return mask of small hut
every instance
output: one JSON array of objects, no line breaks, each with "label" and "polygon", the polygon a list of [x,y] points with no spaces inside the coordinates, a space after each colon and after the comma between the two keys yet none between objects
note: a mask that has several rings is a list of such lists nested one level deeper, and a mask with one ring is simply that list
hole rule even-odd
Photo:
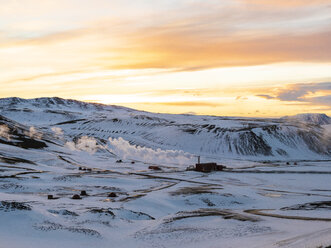
[{"label": "small hut", "polygon": [[215,163],[197,163],[196,166],[196,171],[205,172],[209,172],[218,170],[217,169],[217,164]]},{"label": "small hut", "polygon": [[218,171],[222,171],[226,167],[222,165],[218,165],[218,164],[214,162],[204,163],[200,163],[200,156],[197,156],[198,160],[198,162],[195,166],[195,171],[204,172]]}]

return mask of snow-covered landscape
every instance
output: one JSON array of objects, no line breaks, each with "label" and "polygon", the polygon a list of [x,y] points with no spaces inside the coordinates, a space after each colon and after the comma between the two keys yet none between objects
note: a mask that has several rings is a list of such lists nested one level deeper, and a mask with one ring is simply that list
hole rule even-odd
[{"label": "snow-covered landscape", "polygon": [[[236,247],[328,247],[331,242],[331,118],[324,114],[303,114],[278,118],[256,118],[163,114],[151,113],[117,106],[88,103],[54,97],[33,99],[9,98],[0,98],[0,247]],[[189,169],[197,163],[198,155],[202,162],[214,162],[226,166],[225,170],[203,173]]]}]

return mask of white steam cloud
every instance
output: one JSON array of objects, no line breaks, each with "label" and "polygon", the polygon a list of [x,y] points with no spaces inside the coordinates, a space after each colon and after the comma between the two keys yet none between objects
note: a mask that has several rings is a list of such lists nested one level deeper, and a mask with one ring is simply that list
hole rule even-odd
[{"label": "white steam cloud", "polygon": [[108,147],[98,144],[98,142],[94,137],[83,136],[75,141],[66,142],[65,146],[73,151],[84,151],[93,154],[99,149],[105,149],[114,154],[124,159],[134,159],[146,162],[162,164],[179,164],[183,165],[192,163],[195,157],[191,154],[187,153],[183,151],[175,150],[163,150],[159,148],[155,149],[132,145],[127,141],[120,137],[116,139],[109,138],[110,146]]},{"label": "white steam cloud", "polygon": [[83,136],[76,141],[77,142],[68,142],[66,143],[66,147],[73,151],[85,151],[91,154],[93,154],[99,149],[104,149],[104,147],[98,144],[96,139],[92,137],[84,136]]},{"label": "white steam cloud", "polygon": [[3,124],[4,125],[0,125],[0,137],[8,140],[9,142],[11,138],[11,137],[9,133],[10,131],[9,127],[8,126]]},{"label": "white steam cloud", "polygon": [[194,156],[190,154],[183,151],[173,150],[163,150],[159,148],[155,150],[150,148],[132,145],[127,141],[120,137],[116,139],[109,138],[110,146],[110,152],[111,152],[125,159],[135,159],[140,160],[146,162],[156,163],[179,164],[187,164],[192,163]]},{"label": "white steam cloud", "polygon": [[58,127],[52,127],[51,129],[57,137],[61,138],[62,136],[63,138],[64,133],[62,129]]},{"label": "white steam cloud", "polygon": [[35,127],[32,126],[30,127],[28,133],[26,130],[25,135],[26,135],[30,137],[32,139],[41,139],[43,135],[42,133],[37,131]]}]

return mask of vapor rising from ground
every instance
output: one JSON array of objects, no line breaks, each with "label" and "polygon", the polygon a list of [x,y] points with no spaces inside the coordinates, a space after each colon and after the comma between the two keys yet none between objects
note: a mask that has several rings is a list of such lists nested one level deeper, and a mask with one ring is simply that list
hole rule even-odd
[{"label": "vapor rising from ground", "polygon": [[194,157],[193,155],[179,150],[163,150],[159,148],[155,149],[133,145],[132,145],[127,141],[120,137],[118,138],[109,138],[110,146],[110,151],[115,154],[125,159],[134,159],[146,162],[155,163],[165,164],[169,163],[170,164],[188,164],[193,161]]},{"label": "vapor rising from ground", "polygon": [[10,134],[9,135],[10,129],[9,130],[8,126],[4,125],[0,125],[0,137],[1,137],[5,139],[9,140],[11,139]]}]

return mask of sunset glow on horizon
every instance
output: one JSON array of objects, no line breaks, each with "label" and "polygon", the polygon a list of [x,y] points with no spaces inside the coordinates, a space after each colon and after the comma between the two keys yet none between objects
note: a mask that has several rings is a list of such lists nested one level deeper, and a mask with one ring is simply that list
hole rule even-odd
[{"label": "sunset glow on horizon", "polygon": [[128,1],[87,0],[51,1],[30,0],[14,1],[0,0],[0,97],[17,97],[30,98],[55,96],[99,103],[120,105],[147,111],[169,113],[184,113],[233,116],[280,116],[311,112],[331,114],[331,2],[327,0],[293,0],[286,1],[264,0],[185,0],[181,1],[167,0],[150,1],[146,0]]}]

